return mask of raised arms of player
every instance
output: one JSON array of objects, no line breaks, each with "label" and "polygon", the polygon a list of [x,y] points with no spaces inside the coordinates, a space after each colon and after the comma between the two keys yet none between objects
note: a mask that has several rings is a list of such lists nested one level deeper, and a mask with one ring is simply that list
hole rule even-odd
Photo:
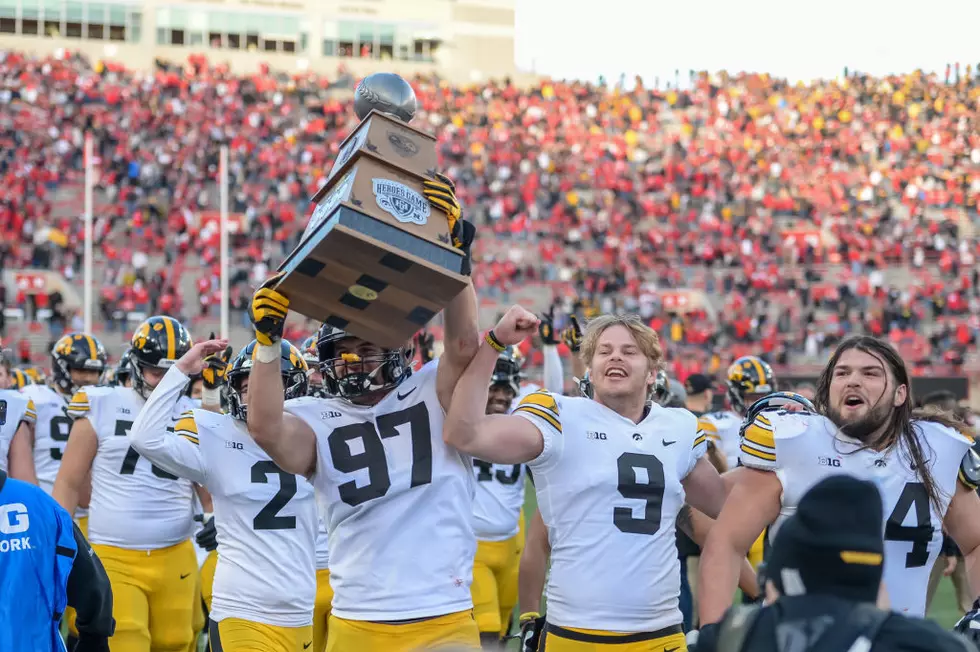
[{"label": "raised arms of player", "polygon": [[436,385],[438,398],[444,410],[448,411],[455,388],[460,378],[474,357],[480,345],[478,323],[478,315],[477,298],[471,281],[444,309],[444,349],[437,368]]},{"label": "raised arms of player", "polygon": [[[544,449],[544,437],[535,425],[528,420],[516,415],[486,415],[485,411],[490,379],[498,357],[498,351],[489,341],[484,341],[476,355],[459,379],[443,431],[445,442],[466,454],[494,463],[511,464],[525,463],[538,457]],[[538,319],[520,306],[512,306],[493,330],[495,343],[504,346],[518,343],[537,330]]]},{"label": "raised arms of player", "polygon": [[73,523],[73,534],[76,545],[76,552],[67,583],[67,604],[77,609],[76,627],[81,641],[94,641],[111,637],[114,632],[115,622],[112,616],[113,598],[109,579],[100,561],[77,526]]},{"label": "raised arms of player", "polygon": [[[175,366],[168,370],[146,401],[129,432],[129,439],[134,449],[161,469],[199,484],[206,483],[207,465],[199,444],[197,427],[192,412],[184,412],[175,424],[172,417],[176,406],[190,381],[189,377],[179,368],[184,359],[205,343],[196,344]],[[173,432],[167,431],[173,425]]]}]

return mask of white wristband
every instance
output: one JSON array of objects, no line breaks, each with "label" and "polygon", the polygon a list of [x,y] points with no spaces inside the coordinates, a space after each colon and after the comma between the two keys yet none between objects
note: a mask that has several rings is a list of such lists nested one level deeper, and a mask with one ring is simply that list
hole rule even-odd
[{"label": "white wristband", "polygon": [[281,347],[279,341],[274,344],[269,346],[256,343],[256,352],[255,357],[256,361],[263,363],[272,363],[279,360],[281,353]]},{"label": "white wristband", "polygon": [[220,388],[213,388],[204,387],[202,393],[202,405],[207,406],[220,406]]}]

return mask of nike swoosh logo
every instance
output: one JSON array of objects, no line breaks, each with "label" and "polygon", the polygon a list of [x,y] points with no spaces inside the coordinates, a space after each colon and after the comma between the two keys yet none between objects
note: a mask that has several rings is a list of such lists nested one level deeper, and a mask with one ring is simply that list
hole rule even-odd
[{"label": "nike swoosh logo", "polygon": [[304,650],[309,648],[312,644],[312,640],[311,642],[305,643],[303,644],[303,648]]},{"label": "nike swoosh logo", "polygon": [[665,649],[664,652],[675,652],[681,648],[675,647],[675,648]]},{"label": "nike swoosh logo", "polygon": [[413,393],[417,388],[418,387],[414,387],[403,394],[399,393],[397,393],[397,399],[399,400],[403,400]]},{"label": "nike swoosh logo", "polygon": [[[662,445],[665,446],[669,446],[677,442],[676,441],[668,441],[664,439],[662,439]],[[670,650],[665,650],[665,652],[673,652]]]},{"label": "nike swoosh logo", "polygon": [[180,577],[181,580],[186,578],[190,576],[190,573],[186,574],[181,574]]}]

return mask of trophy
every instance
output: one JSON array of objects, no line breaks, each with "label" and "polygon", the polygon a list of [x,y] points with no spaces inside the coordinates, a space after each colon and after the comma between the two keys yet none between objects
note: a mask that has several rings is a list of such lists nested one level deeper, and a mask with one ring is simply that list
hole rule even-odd
[{"label": "trophy", "polygon": [[461,274],[463,254],[452,246],[446,214],[432,207],[422,192],[423,179],[436,179],[436,137],[409,126],[417,108],[414,91],[404,79],[392,73],[376,73],[365,78],[356,89],[354,107],[361,124],[344,140],[326,182],[311,200],[316,206],[298,245],[278,268],[285,273],[277,288],[289,297],[291,309],[384,347],[401,347],[466,287],[468,279]]}]

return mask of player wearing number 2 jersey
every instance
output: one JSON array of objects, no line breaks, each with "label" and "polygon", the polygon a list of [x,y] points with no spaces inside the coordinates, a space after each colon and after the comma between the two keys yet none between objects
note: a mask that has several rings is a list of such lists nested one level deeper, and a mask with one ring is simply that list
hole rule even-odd
[{"label": "player wearing number 2 jersey", "polygon": [[844,472],[876,483],[882,495],[885,519],[884,530],[885,546],[884,582],[892,608],[912,616],[923,616],[929,572],[940,550],[944,528],[965,553],[972,587],[980,591],[980,502],[974,490],[980,478],[970,439],[955,430],[950,419],[940,416],[913,418],[909,376],[902,359],[888,344],[863,335],[842,341],[821,375],[814,403],[819,414],[752,411],[741,442],[741,461],[745,467],[708,539],[702,554],[700,583],[702,587],[701,622],[716,623],[730,603],[737,560],[756,536],[770,523],[777,529],[782,519],[793,513],[802,495],[825,476]]},{"label": "player wearing number 2 jersey", "polygon": [[[134,448],[159,467],[207,487],[212,496],[219,551],[213,586],[210,633],[212,648],[248,652],[292,652],[310,648],[313,641],[312,621],[316,589],[315,546],[318,524],[313,487],[304,478],[283,472],[249,437],[246,426],[248,382],[256,342],[244,347],[232,362],[228,376],[229,415],[198,409],[181,416],[169,433],[173,410],[213,349],[224,349],[224,342],[214,340],[197,345],[171,368],[150,396],[130,433]],[[298,350],[282,340],[280,362],[286,399],[307,394],[307,366]]]},{"label": "player wearing number 2 jersey", "polygon": [[[133,387],[89,387],[75,394],[67,410],[74,420],[54,489],[54,497],[70,514],[76,507],[87,477],[91,474],[89,537],[111,580],[114,598],[112,607],[117,629],[110,643],[112,652],[185,652],[192,642],[198,571],[194,549],[189,540],[193,523],[193,488],[189,480],[179,478],[144,459],[131,445],[127,435],[150,392],[176,360],[189,350],[192,340],[184,327],[172,317],[156,316],[143,323],[133,335],[131,360]],[[173,407],[173,418],[193,407],[186,397]]]},{"label": "player wearing number 2 jersey", "polygon": [[599,317],[590,322],[583,337],[582,356],[588,366],[594,398],[559,396],[542,391],[526,396],[511,415],[484,415],[488,383],[499,349],[520,341],[536,327],[537,319],[516,305],[500,321],[459,381],[446,424],[447,441],[469,454],[499,463],[529,463],[552,550],[552,565],[547,587],[548,615],[541,649],[551,652],[607,649],[628,652],[685,650],[679,606],[679,573],[674,524],[685,500],[710,516],[717,515],[725,496],[724,484],[712,465],[704,458],[707,437],[698,431],[696,417],[685,410],[664,408],[647,401],[662,357],[657,335],[635,315]]}]

